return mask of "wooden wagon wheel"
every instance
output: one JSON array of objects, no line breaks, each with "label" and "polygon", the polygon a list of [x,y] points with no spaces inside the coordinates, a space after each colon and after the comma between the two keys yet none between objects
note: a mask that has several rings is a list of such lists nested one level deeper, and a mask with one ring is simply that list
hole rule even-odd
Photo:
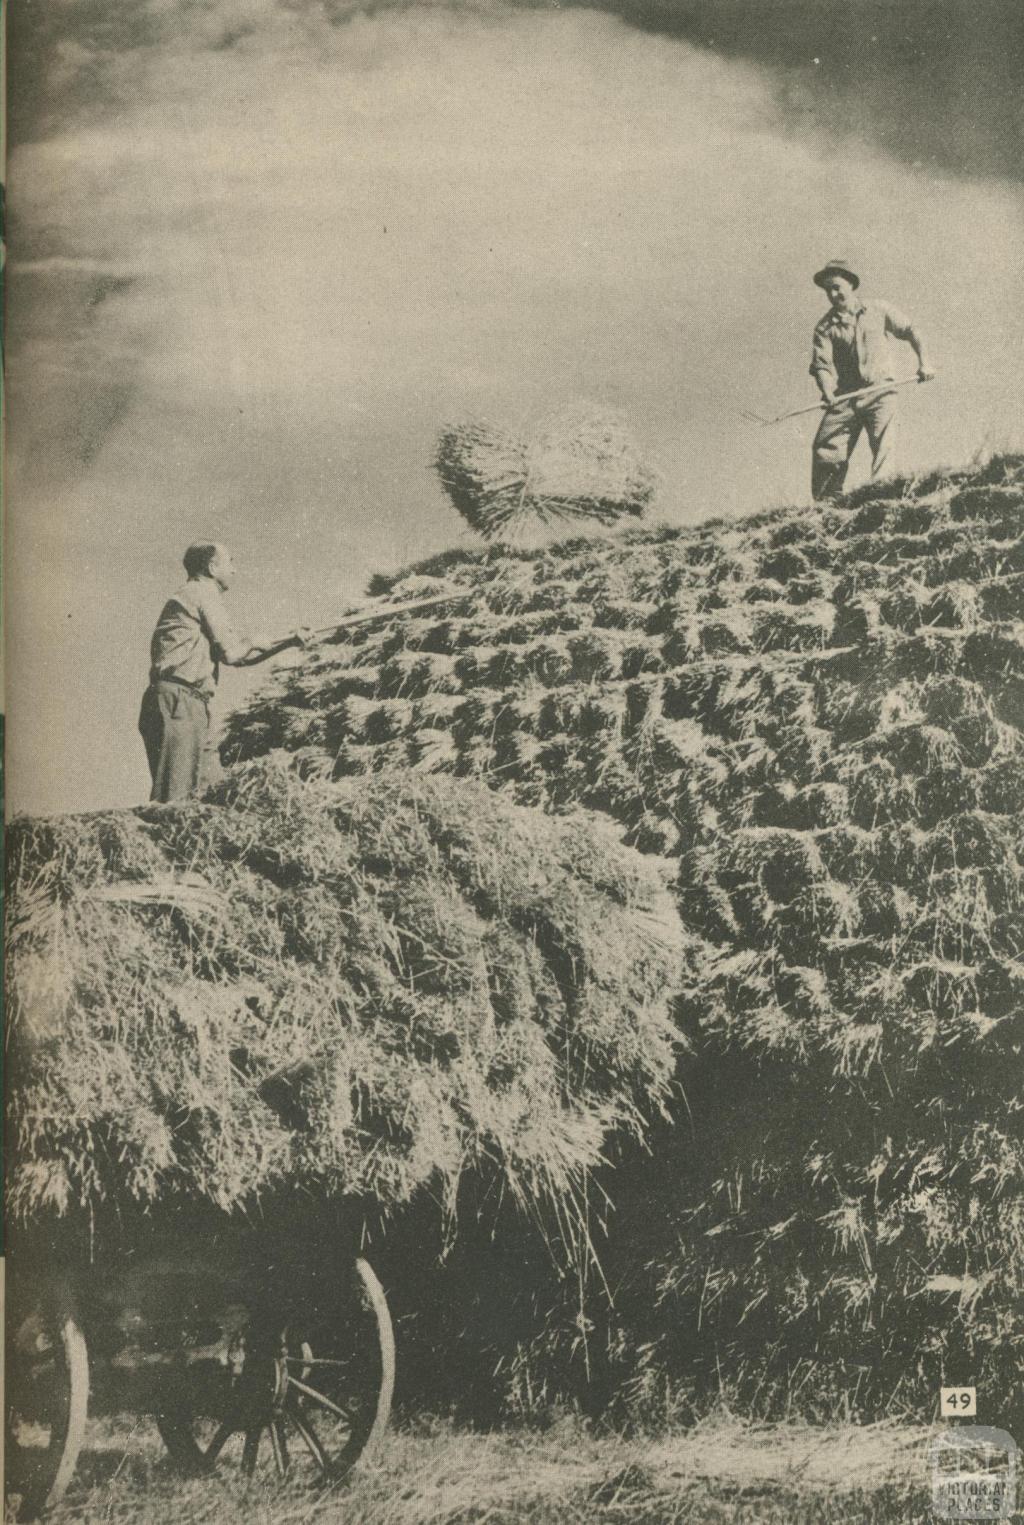
[{"label": "wooden wagon wheel", "polygon": [[302,1475],[320,1485],[336,1481],[377,1447],[388,1423],[394,1385],[395,1355],[393,1329],[383,1288],[368,1261],[355,1260],[340,1312],[327,1324],[322,1315],[291,1315],[283,1326],[269,1314],[255,1315],[226,1335],[217,1351],[185,1352],[159,1406],[156,1423],[172,1457],[182,1469],[192,1474],[208,1472],[229,1449],[239,1450],[242,1469],[252,1475],[265,1452],[280,1477]]},{"label": "wooden wagon wheel", "polygon": [[20,1306],[12,1302],[8,1330],[5,1409],[6,1467],[6,1492],[18,1498],[17,1519],[30,1520],[63,1495],[70,1483],[84,1438],[89,1396],[89,1368],[87,1348],[69,1293],[45,1289]]}]

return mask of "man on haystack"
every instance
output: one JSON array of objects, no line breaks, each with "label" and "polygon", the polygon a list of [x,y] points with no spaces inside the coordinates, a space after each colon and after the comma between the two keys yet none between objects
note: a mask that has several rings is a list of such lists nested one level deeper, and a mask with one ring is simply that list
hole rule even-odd
[{"label": "man on haystack", "polygon": [[818,500],[837,496],[843,489],[850,458],[862,431],[866,431],[872,454],[872,479],[893,474],[897,399],[894,391],[878,391],[869,396],[844,402],[846,394],[895,380],[891,366],[890,336],[908,342],[917,356],[919,381],[931,380],[935,374],[924,355],[923,342],[909,319],[888,303],[878,300],[863,301],[856,294],[861,280],[844,259],[831,260],[812,277],[829,298],[831,308],[815,326],[810,371],[827,405],[812,446],[812,496]]},{"label": "man on haystack", "polygon": [[150,683],[142,702],[139,722],[152,778],[151,801],[166,802],[182,799],[195,792],[201,783],[209,732],[210,704],[216,690],[220,665],[253,666],[289,647],[306,645],[306,633],[301,630],[275,643],[260,637],[239,638],[233,630],[222,597],[234,580],[235,570],[230,552],[222,544],[202,542],[190,545],[182,558],[188,580],[164,605],[151,641]]}]

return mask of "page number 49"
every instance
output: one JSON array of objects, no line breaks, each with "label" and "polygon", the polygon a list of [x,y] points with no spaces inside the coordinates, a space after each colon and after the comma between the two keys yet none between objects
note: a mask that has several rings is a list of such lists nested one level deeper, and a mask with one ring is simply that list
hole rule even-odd
[{"label": "page number 49", "polygon": [[940,1413],[942,1417],[966,1417],[975,1416],[977,1412],[977,1396],[975,1387],[941,1387],[940,1392]]}]

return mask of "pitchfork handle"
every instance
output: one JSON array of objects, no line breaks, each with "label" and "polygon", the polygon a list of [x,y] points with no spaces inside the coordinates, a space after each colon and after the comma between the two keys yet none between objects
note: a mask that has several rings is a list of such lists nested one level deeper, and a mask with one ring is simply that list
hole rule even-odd
[{"label": "pitchfork handle", "polygon": [[916,376],[897,381],[889,381],[863,388],[837,396],[830,402],[822,401],[764,421],[764,427],[795,417],[822,410],[827,411],[841,406],[850,401],[885,392],[911,384],[919,383],[923,378]]}]

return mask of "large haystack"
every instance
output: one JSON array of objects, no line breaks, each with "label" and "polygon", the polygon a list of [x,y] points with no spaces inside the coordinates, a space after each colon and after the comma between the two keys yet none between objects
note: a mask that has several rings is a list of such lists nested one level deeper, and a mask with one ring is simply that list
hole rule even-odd
[{"label": "large haystack", "polygon": [[621,846],[614,830],[581,817],[555,822],[473,785],[399,774],[353,784],[302,776],[281,756],[237,768],[203,803],[16,823],[9,843],[8,1028],[13,1044],[8,1209],[19,1218],[119,1201],[206,1200],[228,1211],[253,1204],[280,1185],[365,1198],[386,1209],[428,1187],[452,1206],[464,1171],[484,1172],[528,1205],[556,1204],[567,1218],[612,1129],[642,1129],[667,1089],[676,1038],[667,1013],[680,979],[684,943],[660,866]]},{"label": "large haystack", "polygon": [[1014,1349],[1016,1296],[1024,1266],[1019,1078],[1024,985],[1021,822],[1024,811],[1024,460],[1003,457],[982,468],[864,490],[837,507],[783,510],[752,520],[573,541],[535,553],[448,556],[377,586],[400,599],[454,583],[470,596],[450,612],[347,632],[234,719],[226,750],[240,758],[282,745],[342,776],[401,768],[474,776],[548,811],[584,805],[612,816],[641,850],[678,858],[678,907],[704,951],[681,1007],[698,1045],[683,1078],[703,1103],[702,1170],[651,1183],[664,1231],[650,1250],[667,1349],[688,1329],[687,1361],[709,1356],[734,1373],[772,1341],[786,1359],[902,1370],[980,1370],[990,1353]]}]

